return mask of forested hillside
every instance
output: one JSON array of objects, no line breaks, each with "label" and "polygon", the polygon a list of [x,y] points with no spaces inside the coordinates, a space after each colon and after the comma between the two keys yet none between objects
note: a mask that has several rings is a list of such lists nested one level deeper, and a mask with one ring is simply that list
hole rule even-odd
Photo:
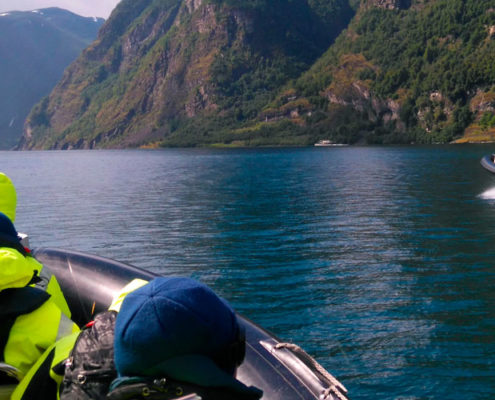
[{"label": "forested hillside", "polygon": [[99,28],[104,20],[81,17],[70,12],[55,8],[26,12],[0,13],[0,149],[8,149],[16,145],[22,135],[23,123],[32,107],[43,97],[47,95],[61,77],[64,70],[79,54],[85,47],[95,39]]},{"label": "forested hillside", "polygon": [[98,38],[68,70],[53,92],[32,110],[20,148],[83,148],[153,146],[205,146],[307,145],[323,138],[345,143],[420,143],[449,142],[455,139],[478,141],[490,140],[495,126],[495,5],[492,0],[191,0],[123,0],[101,30]]},{"label": "forested hillside", "polygon": [[467,133],[478,133],[478,139],[471,134],[473,140],[490,139],[490,129],[494,126],[495,86],[495,2],[488,0],[436,0],[432,1],[414,1],[398,9],[390,9],[363,5],[346,31],[319,61],[291,87],[300,100],[307,98],[312,115],[307,124],[324,136],[331,136],[338,141],[352,142],[363,140],[374,143],[393,142],[448,142]]}]

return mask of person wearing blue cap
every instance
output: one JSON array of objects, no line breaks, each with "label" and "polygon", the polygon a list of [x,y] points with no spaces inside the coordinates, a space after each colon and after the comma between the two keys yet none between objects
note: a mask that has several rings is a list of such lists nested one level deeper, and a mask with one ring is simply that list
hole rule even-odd
[{"label": "person wearing blue cap", "polygon": [[114,358],[118,377],[112,384],[109,398],[115,398],[126,384],[139,382],[139,378],[165,378],[164,382],[174,382],[175,387],[187,388],[193,392],[199,392],[200,398],[258,399],[263,394],[258,388],[248,387],[235,378],[236,369],[243,361],[245,350],[245,338],[235,313],[225,300],[216,295],[210,288],[195,280],[187,278],[156,278],[146,285],[127,295],[123,302],[115,324]]}]

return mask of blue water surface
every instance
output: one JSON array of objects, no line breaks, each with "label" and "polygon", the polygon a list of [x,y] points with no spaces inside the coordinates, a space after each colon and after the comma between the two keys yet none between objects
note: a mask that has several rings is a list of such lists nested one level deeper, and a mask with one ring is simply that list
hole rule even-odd
[{"label": "blue water surface", "polygon": [[470,146],[384,147],[211,150],[0,152],[0,170],[10,175],[18,190],[18,230],[29,233],[32,247],[56,246],[99,254],[168,275],[188,275],[202,280],[230,301],[239,312],[286,340],[299,344],[347,386],[353,399],[495,399],[495,177],[484,171],[478,163],[482,155],[495,151],[495,146]]}]

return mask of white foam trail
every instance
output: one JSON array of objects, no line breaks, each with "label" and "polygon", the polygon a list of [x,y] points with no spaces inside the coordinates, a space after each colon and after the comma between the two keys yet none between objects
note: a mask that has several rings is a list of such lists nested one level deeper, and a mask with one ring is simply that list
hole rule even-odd
[{"label": "white foam trail", "polygon": [[478,196],[480,197],[480,198],[488,200],[495,200],[495,188],[492,188],[487,190]]}]

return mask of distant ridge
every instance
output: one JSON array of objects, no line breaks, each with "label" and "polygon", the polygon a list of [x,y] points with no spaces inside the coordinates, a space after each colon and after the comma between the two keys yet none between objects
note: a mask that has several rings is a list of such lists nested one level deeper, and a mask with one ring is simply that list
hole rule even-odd
[{"label": "distant ridge", "polygon": [[64,70],[78,55],[85,47],[95,39],[98,31],[104,21],[100,18],[82,17],[65,10],[57,8],[47,8],[30,11],[16,11],[0,13],[0,149],[8,149],[14,147],[21,137],[24,121],[30,110],[42,97],[49,93],[56,83],[61,77]]}]

